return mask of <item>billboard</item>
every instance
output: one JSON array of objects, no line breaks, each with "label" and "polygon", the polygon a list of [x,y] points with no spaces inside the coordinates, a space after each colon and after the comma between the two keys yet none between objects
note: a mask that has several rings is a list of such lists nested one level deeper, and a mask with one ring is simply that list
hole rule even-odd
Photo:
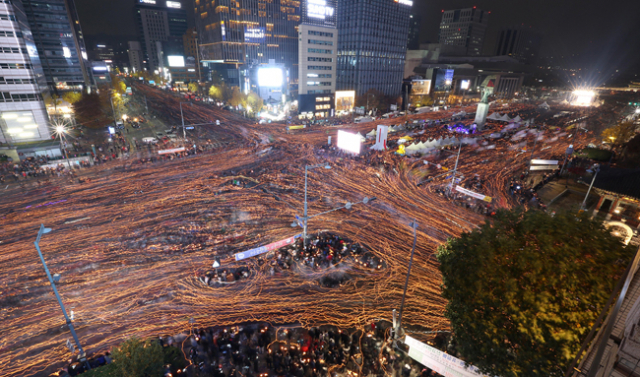
[{"label": "billboard", "polygon": [[245,26],[244,33],[244,38],[245,42],[250,43],[259,43],[265,40],[265,28],[263,27],[257,27]]},{"label": "billboard", "polygon": [[337,144],[338,148],[357,154],[361,153],[360,152],[361,142],[361,136],[357,134],[354,134],[339,130],[338,133],[338,139]]},{"label": "billboard", "polygon": [[411,84],[411,94],[414,95],[429,95],[431,87],[431,80],[413,80]]},{"label": "billboard", "polygon": [[296,239],[300,238],[303,235],[299,234],[292,237],[256,248],[252,249],[239,253],[235,254],[235,260],[238,261],[250,258],[258,255],[263,254],[268,252],[294,243]]},{"label": "billboard", "polygon": [[453,80],[454,72],[454,70],[452,69],[447,69],[445,72],[444,81],[445,79],[445,85],[450,86]]},{"label": "billboard", "polygon": [[462,80],[461,83],[460,88],[463,90],[468,90],[470,86],[470,80]]},{"label": "billboard", "polygon": [[336,18],[337,0],[302,0],[302,20],[304,24],[329,27],[335,27],[336,23]]},{"label": "billboard", "polygon": [[271,67],[258,68],[258,85],[262,87],[282,87],[284,83],[284,77],[283,68]]},{"label": "billboard", "polygon": [[335,110],[339,112],[340,111],[345,111],[349,112],[353,109],[355,102],[355,91],[335,91]]},{"label": "billboard", "polygon": [[181,3],[177,1],[166,1],[166,5],[168,8],[172,8],[179,9],[181,8]]},{"label": "billboard", "polygon": [[169,67],[185,67],[185,61],[184,56],[169,55],[168,58],[167,56],[168,60]]}]

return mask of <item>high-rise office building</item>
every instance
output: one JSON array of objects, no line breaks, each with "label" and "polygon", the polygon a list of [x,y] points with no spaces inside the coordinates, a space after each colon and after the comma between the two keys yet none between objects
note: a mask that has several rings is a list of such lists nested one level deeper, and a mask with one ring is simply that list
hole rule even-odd
[{"label": "high-rise office building", "polygon": [[521,26],[508,28],[502,29],[498,36],[495,55],[508,55],[526,64],[533,64],[538,57],[542,36],[529,27]]},{"label": "high-rise office building", "polygon": [[420,16],[416,14],[411,14],[409,21],[409,28],[407,44],[407,50],[418,50],[420,47],[420,36],[421,20],[422,20]]},{"label": "high-rise office building", "polygon": [[138,72],[144,70],[144,59],[142,49],[140,42],[136,41],[129,41],[128,44],[129,68],[134,72]]},{"label": "high-rise office building", "polygon": [[196,73],[196,77],[201,78],[200,55],[198,48],[198,34],[195,28],[189,28],[183,36],[184,55],[186,61],[191,61],[191,57],[195,65]]},{"label": "high-rise office building", "polygon": [[439,34],[439,43],[442,45],[441,50],[442,55],[451,55],[474,56],[481,55],[490,12],[484,11],[474,7],[463,9],[451,10],[443,12]]},{"label": "high-rise office building", "polygon": [[336,68],[337,60],[338,36],[336,10],[337,0],[304,0],[302,7],[302,23],[299,27],[298,70],[299,83],[298,88],[298,106],[299,112],[308,114],[312,117],[324,118],[333,115],[335,111]]},{"label": "high-rise office building", "polygon": [[187,30],[187,14],[181,0],[168,1],[162,0],[136,0],[135,12],[138,29],[139,38],[141,45],[144,59],[150,71],[160,70],[164,68],[166,56],[173,55],[182,55],[183,51],[182,38]]},{"label": "high-rise office building", "polygon": [[73,0],[18,0],[22,5],[28,20],[42,65],[47,84],[53,92],[72,90],[81,90],[92,85],[84,40]]},{"label": "high-rise office building", "polygon": [[198,32],[201,61],[208,66],[221,72],[223,77],[231,85],[240,84],[241,80],[240,72],[261,64],[268,64],[271,59],[277,64],[284,64],[290,74],[290,82],[295,83],[298,67],[298,26],[301,21],[301,4],[299,0],[274,0],[270,1],[248,0],[242,2],[234,1],[221,3],[204,0],[195,0],[196,25]]},{"label": "high-rise office building", "polygon": [[0,142],[12,144],[18,142],[45,140],[50,139],[49,125],[47,113],[43,99],[50,98],[46,80],[31,29],[21,1],[0,1],[0,47],[2,51],[0,58]]},{"label": "high-rise office building", "polygon": [[410,14],[413,1],[407,0],[339,0],[338,5],[338,28],[339,34],[338,41],[337,90],[355,90],[357,94],[361,95],[370,89],[376,89],[386,95],[395,96],[400,95],[406,54]]}]

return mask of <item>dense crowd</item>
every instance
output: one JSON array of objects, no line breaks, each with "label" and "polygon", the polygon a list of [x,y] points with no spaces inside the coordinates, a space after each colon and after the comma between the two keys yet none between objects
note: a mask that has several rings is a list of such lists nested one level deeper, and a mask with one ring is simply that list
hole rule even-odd
[{"label": "dense crowd", "polygon": [[[281,248],[273,252],[274,257],[257,258],[258,266],[264,266],[270,276],[286,274],[291,271],[296,272],[303,272],[307,271],[314,272],[327,271],[332,272],[337,271],[341,263],[351,263],[363,269],[373,271],[382,269],[385,265],[383,260],[368,251],[358,244],[331,233],[322,233],[310,237],[305,248],[301,238],[292,245]],[[233,268],[222,268],[206,271],[200,279],[203,284],[213,287],[217,287],[250,278],[252,271],[247,265]],[[328,287],[336,287],[350,278],[346,272],[323,274],[319,280],[319,284]]]}]

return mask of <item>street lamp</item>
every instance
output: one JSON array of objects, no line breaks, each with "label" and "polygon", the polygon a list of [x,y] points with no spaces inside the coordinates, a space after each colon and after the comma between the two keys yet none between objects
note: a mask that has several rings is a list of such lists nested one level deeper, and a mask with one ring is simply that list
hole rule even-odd
[{"label": "street lamp", "polygon": [[80,362],[84,358],[88,369],[92,369],[87,361],[86,363],[86,356],[84,351],[80,344],[79,340],[76,333],[72,322],[68,315],[57,289],[55,283],[55,281],[59,280],[59,275],[55,274],[53,278],[47,266],[40,249],[39,244],[42,235],[51,232],[52,228],[45,228],[42,223],[38,232],[36,240],[34,243],[39,256],[49,281],[51,285],[57,300],[62,310],[67,326],[68,326],[80,353],[79,355]]},{"label": "street lamp", "polygon": [[581,205],[581,211],[585,211],[586,209],[586,202],[595,181],[597,175],[600,169],[598,164],[594,164],[593,169],[594,173],[591,184],[590,184],[589,188]]},{"label": "street lamp", "polygon": [[72,170],[66,149],[66,148],[63,147],[62,139],[64,135],[68,132],[62,123],[58,123],[55,127],[55,131],[60,141],[60,149],[63,151],[68,163],[69,168],[70,172]]}]

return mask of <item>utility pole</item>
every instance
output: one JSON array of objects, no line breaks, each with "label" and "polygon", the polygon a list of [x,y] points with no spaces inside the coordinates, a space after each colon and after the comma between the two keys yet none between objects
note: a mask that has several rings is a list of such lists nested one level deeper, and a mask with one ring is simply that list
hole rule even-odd
[{"label": "utility pole", "polygon": [[594,167],[595,172],[588,190],[583,201],[581,205],[581,211],[585,211],[586,209],[586,202],[587,200],[594,183],[598,173],[600,169],[598,164],[595,164]]},{"label": "utility pole", "polygon": [[182,122],[183,134],[184,142],[186,146],[186,131],[185,127],[183,114],[182,107],[182,102],[180,102],[180,109]]},{"label": "utility pole", "polygon": [[460,139],[459,141],[459,149],[456,160],[452,177],[452,181],[450,187],[452,193],[453,191],[453,187],[455,183],[455,177],[457,170],[458,163],[461,150],[462,143]]},{"label": "utility pole", "polygon": [[[39,256],[42,263],[47,276],[55,295],[58,302],[62,310],[67,326],[68,326],[80,353],[79,355],[81,359],[86,357],[86,354],[81,346],[73,325],[73,323],[68,316],[65,308],[52,277],[41,252],[39,245],[40,239],[43,234],[49,233],[52,229],[50,228],[45,228],[42,223],[34,243]],[[91,369],[90,365],[85,358],[85,362],[87,369]]]},{"label": "utility pole", "polygon": [[536,133],[534,141],[534,143],[531,154],[530,159],[528,166],[527,175],[528,175],[531,168],[532,161],[536,145],[539,137],[539,133]]},{"label": "utility pole", "polygon": [[[402,325],[402,319],[403,311],[408,285],[414,254],[417,240],[417,236],[416,232],[418,225],[415,219],[410,225],[413,230],[414,240],[409,263],[408,270],[405,282],[404,290],[401,303],[399,315],[398,326],[398,330],[400,330]],[[398,335],[396,331],[396,336]]]}]

